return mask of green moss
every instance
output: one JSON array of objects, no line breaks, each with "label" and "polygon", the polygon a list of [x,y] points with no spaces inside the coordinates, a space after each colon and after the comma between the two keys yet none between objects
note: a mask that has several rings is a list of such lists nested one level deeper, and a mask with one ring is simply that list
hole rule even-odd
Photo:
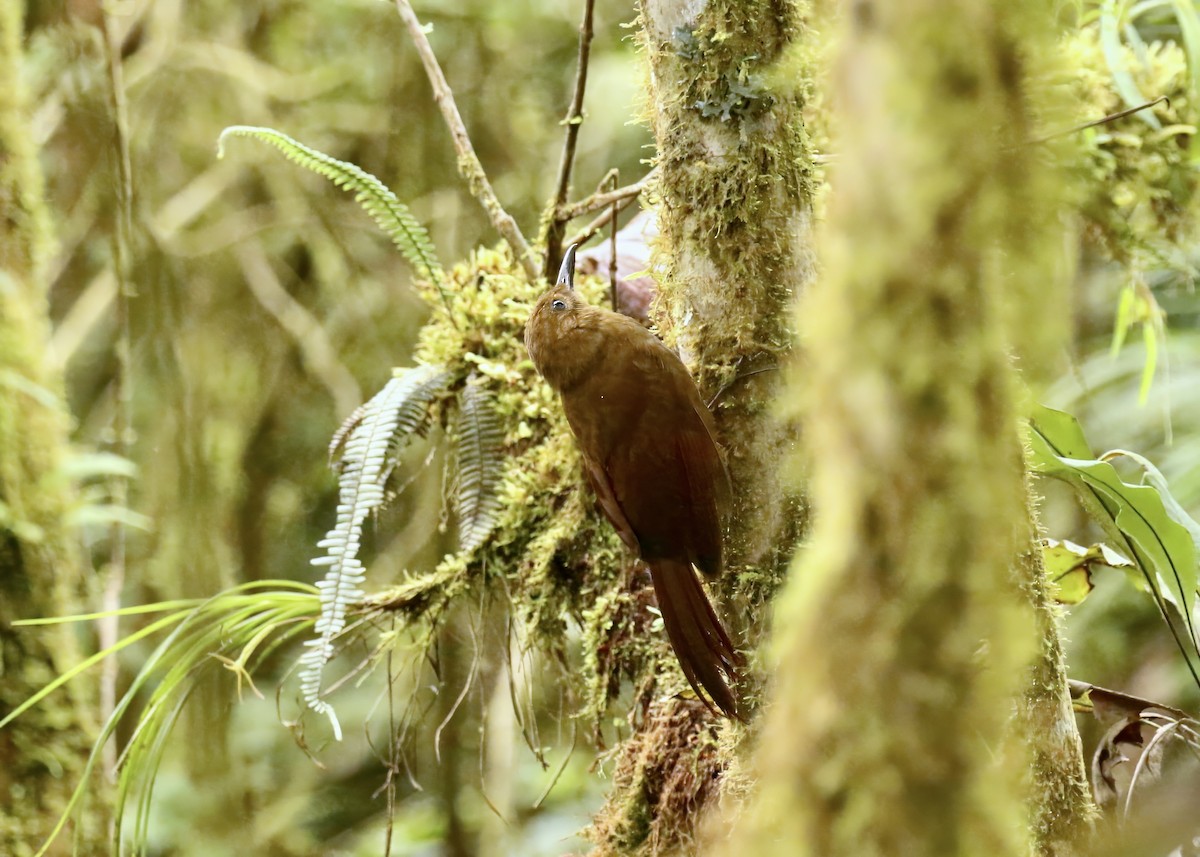
[{"label": "green moss", "polygon": [[[76,640],[68,628],[13,628],[14,620],[72,613],[84,577],[75,533],[68,532],[66,522],[75,497],[62,465],[69,446],[69,417],[62,403],[63,378],[47,368],[46,355],[50,331],[46,263],[52,243],[40,169],[29,123],[29,106],[21,77],[22,3],[17,0],[0,0],[0,185],[0,514],[0,675],[0,711],[10,712],[58,674],[77,664]],[[4,728],[0,740],[0,853],[23,857],[33,853],[56,822],[82,772],[93,733],[93,685],[82,679]],[[108,795],[102,785],[96,785],[94,801],[80,819],[79,848],[89,853],[100,850]]]},{"label": "green moss", "polygon": [[[690,318],[686,342],[694,350],[701,385],[713,390],[733,380],[732,364],[747,357],[784,352],[791,342],[786,313],[766,311],[787,304],[795,284],[796,214],[812,195],[811,168],[802,116],[803,98],[798,88],[771,86],[771,73],[796,30],[800,4],[765,2],[707,4],[691,29],[678,28],[651,43],[650,57],[658,85],[655,118],[663,204],[659,214],[663,245],[673,250],[658,261],[665,263],[661,310],[677,324],[673,334],[678,338],[680,323]],[[697,292],[722,283],[726,290],[720,315],[697,312]],[[698,244],[707,267],[699,283],[686,259]]]},{"label": "green moss", "polygon": [[[1080,133],[1083,158],[1078,169],[1083,190],[1080,206],[1088,233],[1113,259],[1136,266],[1171,264],[1174,247],[1188,245],[1196,232],[1196,209],[1193,203],[1200,188],[1200,173],[1193,159],[1200,112],[1192,87],[1185,52],[1175,43],[1154,42],[1141,55],[1125,44],[1119,53],[1138,89],[1155,97],[1166,96],[1170,101],[1152,109],[1163,127],[1157,131],[1135,115]],[[1127,106],[1116,91],[1101,46],[1098,25],[1078,29],[1064,40],[1063,48],[1077,72],[1071,77],[1070,87],[1081,104],[1085,120],[1120,111]]]},{"label": "green moss", "polygon": [[705,806],[722,785],[725,762],[722,752],[723,736],[731,732],[728,725],[715,723],[698,701],[674,699],[651,706],[636,732],[627,742],[613,777],[614,785],[608,802],[585,834],[596,843],[595,857],[628,857],[632,855],[652,855],[694,851],[697,827]]},{"label": "green moss", "polygon": [[[571,672],[575,713],[598,729],[601,718],[628,678],[653,694],[661,661],[669,664],[665,678],[673,687],[678,673],[661,634],[651,632],[650,589],[637,572],[637,563],[599,513],[583,478],[578,450],[556,396],[535,371],[523,344],[523,326],[544,285],[530,282],[505,250],[480,249],[450,271],[445,288],[451,296],[449,312],[433,285],[419,286],[433,312],[419,335],[416,359],[447,368],[455,379],[435,406],[439,420],[452,425],[458,394],[469,375],[491,392],[504,437],[503,475],[499,487],[500,513],[487,540],[473,552],[450,554],[435,568],[368,597],[365,609],[403,614],[410,623],[435,625],[455,604],[467,600],[477,603],[481,591],[503,592],[523,638],[558,664],[576,661],[567,649],[567,622],[574,621],[581,628],[582,668]],[[606,285],[599,277],[581,277],[577,286],[593,304],[604,300]]]}]

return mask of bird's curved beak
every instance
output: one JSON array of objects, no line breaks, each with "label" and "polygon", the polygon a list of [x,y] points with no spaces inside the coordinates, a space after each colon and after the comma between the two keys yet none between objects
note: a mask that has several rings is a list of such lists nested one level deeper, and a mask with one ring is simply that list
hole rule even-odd
[{"label": "bird's curved beak", "polygon": [[566,251],[556,283],[556,285],[566,285],[568,289],[573,290],[574,286],[575,257],[578,244],[572,244]]}]

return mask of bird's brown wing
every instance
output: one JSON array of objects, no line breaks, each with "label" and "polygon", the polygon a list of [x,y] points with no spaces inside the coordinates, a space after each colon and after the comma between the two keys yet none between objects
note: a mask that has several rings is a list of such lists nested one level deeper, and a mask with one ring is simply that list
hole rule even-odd
[{"label": "bird's brown wing", "polygon": [[728,491],[727,476],[716,445],[706,428],[702,425],[677,433],[675,444],[679,477],[685,484],[686,511],[682,517],[687,528],[686,546],[688,559],[707,575],[714,576],[720,574],[723,568],[722,533],[723,527],[722,510]]},{"label": "bird's brown wing", "polygon": [[640,555],[641,551],[637,536],[620,505],[608,476],[601,464],[585,455],[583,459],[585,473],[597,499],[600,509],[613,526],[624,543],[635,553]]}]

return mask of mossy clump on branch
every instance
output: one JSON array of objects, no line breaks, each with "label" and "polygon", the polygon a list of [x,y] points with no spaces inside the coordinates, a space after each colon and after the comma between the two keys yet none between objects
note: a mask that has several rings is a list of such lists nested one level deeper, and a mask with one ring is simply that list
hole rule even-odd
[{"label": "mossy clump on branch", "polygon": [[[582,670],[575,671],[576,713],[596,724],[626,679],[637,680],[666,654],[664,636],[649,631],[655,619],[638,564],[596,510],[583,476],[578,451],[556,396],[534,369],[523,342],[524,325],[545,285],[529,282],[507,250],[480,249],[450,271],[440,289],[427,282],[417,286],[434,311],[419,335],[415,358],[420,363],[443,367],[454,379],[434,407],[436,418],[453,433],[460,392],[470,382],[486,391],[503,436],[500,451],[497,515],[488,535],[478,547],[446,556],[434,570],[412,573],[406,581],[368,597],[367,609],[405,614],[409,621],[435,622],[456,598],[467,596],[476,602],[482,586],[508,601],[521,638],[562,665],[578,660],[568,654],[568,620],[578,623],[582,639]],[[592,304],[603,303],[606,286],[599,277],[581,277],[577,286]]]},{"label": "mossy clump on branch", "polygon": [[[1189,242],[1196,229],[1195,205],[1200,179],[1196,158],[1200,106],[1193,91],[1185,51],[1173,42],[1153,42],[1142,54],[1123,44],[1119,55],[1137,88],[1150,99],[1165,96],[1167,100],[1150,109],[1161,128],[1153,128],[1142,115],[1136,114],[1081,132],[1083,193],[1079,205],[1087,234],[1114,260],[1127,264],[1170,264],[1172,248]],[[1087,119],[1118,113],[1127,107],[1115,87],[1097,27],[1084,27],[1072,34],[1063,46],[1075,71],[1071,86],[1083,104]]]}]

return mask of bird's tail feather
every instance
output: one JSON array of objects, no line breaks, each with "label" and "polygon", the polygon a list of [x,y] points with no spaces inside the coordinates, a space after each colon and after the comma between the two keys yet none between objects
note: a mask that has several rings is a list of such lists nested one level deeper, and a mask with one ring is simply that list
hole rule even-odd
[{"label": "bird's tail feather", "polygon": [[700,698],[708,704],[710,699],[727,717],[740,719],[735,698],[725,678],[736,680],[741,661],[689,562],[659,559],[648,563],[659,607],[670,642],[688,682]]}]

